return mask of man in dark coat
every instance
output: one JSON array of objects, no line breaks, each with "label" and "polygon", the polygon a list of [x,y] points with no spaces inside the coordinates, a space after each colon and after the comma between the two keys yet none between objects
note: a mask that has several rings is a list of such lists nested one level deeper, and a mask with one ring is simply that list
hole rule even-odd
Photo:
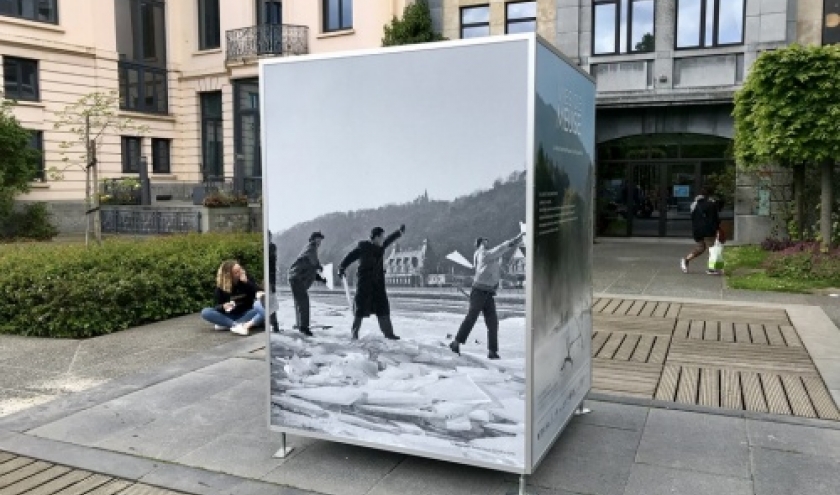
[{"label": "man in dark coat", "polygon": [[317,251],[324,237],[319,231],[311,234],[307,244],[299,256],[292,264],[289,269],[288,276],[294,300],[296,313],[296,327],[302,333],[308,336],[313,336],[310,330],[310,309],[308,291],[314,281],[327,282],[319,273],[322,269]]},{"label": "man in dark coat", "polygon": [[384,253],[388,246],[400,237],[405,232],[405,226],[401,225],[398,230],[384,238],[384,231],[380,226],[371,230],[370,241],[360,241],[357,247],[345,256],[339,266],[338,274],[342,279],[345,275],[345,271],[349,265],[358,260],[356,291],[354,305],[354,321],[352,327],[352,339],[358,339],[363,318],[369,317],[372,313],[376,315],[383,335],[388,339],[395,340],[400,340],[394,333],[390,317],[390,309],[385,287]]},{"label": "man in dark coat", "polygon": [[[720,229],[719,207],[717,203],[711,196],[711,191],[707,188],[703,188],[700,195],[695,198],[695,202],[691,206],[691,210],[692,230],[693,238],[696,243],[694,250],[681,260],[681,268],[684,273],[688,273],[688,265],[691,260],[700,256],[705,252],[707,248],[713,245]],[[707,274],[714,275],[718,273],[711,270],[707,270]]]},{"label": "man in dark coat", "polygon": [[271,231],[267,231],[269,242],[269,251],[268,268],[269,272],[268,276],[269,282],[269,297],[265,305],[266,311],[270,311],[270,315],[269,317],[271,326],[274,332],[279,332],[279,324],[277,319],[276,308],[269,307],[268,300],[274,301],[274,296],[276,293],[276,274],[277,268],[276,264],[277,252],[276,245],[273,241]]}]

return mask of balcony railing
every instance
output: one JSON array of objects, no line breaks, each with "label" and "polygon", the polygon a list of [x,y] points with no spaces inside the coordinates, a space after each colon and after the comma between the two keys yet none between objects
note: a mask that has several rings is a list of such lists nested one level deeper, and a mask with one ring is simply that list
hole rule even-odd
[{"label": "balcony railing", "polygon": [[226,31],[226,59],[230,61],[265,56],[276,56],[303,55],[309,53],[308,40],[308,27],[304,26],[280,24],[265,24],[255,26]]}]

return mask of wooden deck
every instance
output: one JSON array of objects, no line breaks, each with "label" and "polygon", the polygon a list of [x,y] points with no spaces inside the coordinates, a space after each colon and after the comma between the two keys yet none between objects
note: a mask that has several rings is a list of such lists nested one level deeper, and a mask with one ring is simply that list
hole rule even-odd
[{"label": "wooden deck", "polygon": [[748,308],[710,304],[685,304],[616,298],[601,298],[593,302],[593,388],[596,392],[689,404],[840,421],[840,413],[786,312],[780,309]]},{"label": "wooden deck", "polygon": [[152,486],[71,468],[0,451],[0,494],[5,495],[181,495],[181,493]]}]

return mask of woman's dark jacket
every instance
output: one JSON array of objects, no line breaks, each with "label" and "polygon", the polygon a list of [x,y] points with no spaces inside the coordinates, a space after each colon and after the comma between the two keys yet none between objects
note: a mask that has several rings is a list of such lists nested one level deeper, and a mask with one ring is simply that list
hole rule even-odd
[{"label": "woman's dark jacket", "polygon": [[355,299],[355,309],[354,313],[356,317],[367,317],[373,314],[380,316],[387,316],[391,313],[385,287],[384,254],[389,245],[401,236],[401,232],[397,230],[384,239],[383,246],[378,246],[370,241],[361,241],[340,263],[339,270],[343,272],[349,265],[358,260],[357,281]]},{"label": "woman's dark jacket", "polygon": [[[256,284],[250,276],[248,276],[248,282],[242,282],[236,279],[232,286],[231,292],[226,292],[217,286],[214,293],[216,310],[233,318],[244,315],[247,311],[252,310],[258,289]],[[224,311],[224,304],[233,300],[236,304],[232,311],[228,313]]]},{"label": "woman's dark jacket", "polygon": [[699,197],[691,214],[692,224],[692,232],[695,241],[700,241],[701,239],[715,237],[720,226],[720,220],[718,212],[718,203],[705,197]]}]

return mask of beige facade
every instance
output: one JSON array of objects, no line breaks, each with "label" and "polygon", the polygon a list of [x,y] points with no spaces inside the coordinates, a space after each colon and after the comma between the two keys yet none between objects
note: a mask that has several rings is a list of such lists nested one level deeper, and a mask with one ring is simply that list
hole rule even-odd
[{"label": "beige facade", "polygon": [[[519,3],[519,0],[442,0],[443,14],[443,36],[450,39],[461,39],[461,9],[467,7],[483,6],[488,5],[490,13],[490,35],[503,35],[506,31],[506,3]],[[557,5],[555,0],[537,0],[537,32],[546,39],[553,42],[556,36],[556,21]]]},{"label": "beige facade", "polygon": [[[255,80],[258,74],[258,55],[230,58],[225,35],[232,30],[254,27],[259,23],[256,0],[220,0],[220,48],[199,50],[199,0],[166,0],[165,5],[168,111],[165,115],[124,111],[119,114],[149,127],[142,140],[142,154],[151,160],[151,139],[156,138],[170,139],[170,174],[152,174],[152,182],[199,182],[203,179],[200,92],[222,91],[224,176],[232,176],[235,158],[233,80]],[[118,48],[120,37],[130,36],[131,25],[119,25],[116,5],[130,0],[57,0],[58,22],[53,24],[0,15],[0,56],[35,60],[38,64],[39,101],[19,101],[13,111],[26,128],[43,132],[45,167],[64,169],[59,147],[62,141],[73,138],[66,131],[53,129],[55,114],[88,93],[119,91]],[[282,4],[282,25],[306,26],[305,43],[296,47],[294,53],[315,53],[376,47],[381,45],[384,25],[401,12],[408,0],[357,0],[353,1],[352,28],[326,33],[323,28],[323,2],[319,0],[283,0]],[[73,166],[65,170],[63,179],[34,184],[33,191],[21,199],[43,201],[82,200],[84,192],[84,176],[80,168]],[[120,135],[105,135],[99,155],[101,177],[137,176],[123,173]],[[242,133],[245,140],[257,134]]]}]

